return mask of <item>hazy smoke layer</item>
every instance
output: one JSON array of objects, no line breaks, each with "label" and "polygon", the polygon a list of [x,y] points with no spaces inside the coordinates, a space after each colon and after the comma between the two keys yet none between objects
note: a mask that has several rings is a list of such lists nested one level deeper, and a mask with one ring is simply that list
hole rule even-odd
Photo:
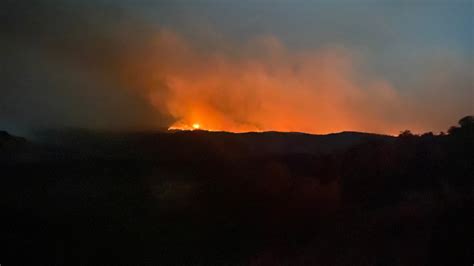
[{"label": "hazy smoke layer", "polygon": [[[172,126],[178,128],[191,128],[193,124],[199,123],[202,128],[211,130],[244,131],[297,131],[317,133],[326,133],[347,130],[365,131],[395,134],[407,127],[417,131],[437,129],[440,118],[428,117],[435,107],[436,98],[425,102],[427,95],[400,94],[393,86],[382,78],[374,76],[347,50],[336,46],[330,46],[313,50],[290,51],[276,37],[266,36],[256,38],[244,46],[234,47],[230,44],[225,44],[212,51],[203,51],[193,47],[192,43],[173,31],[161,30],[155,34],[153,49],[145,52],[150,73],[144,77],[149,98],[159,111],[171,115],[175,122]],[[457,110],[452,101],[447,104],[438,101],[437,105],[447,109],[446,116],[453,120],[453,114],[449,110]],[[437,91],[434,85],[431,90]]]},{"label": "hazy smoke layer", "polygon": [[446,55],[435,58],[416,73],[417,77],[410,88],[402,88],[391,83],[369,68],[360,54],[336,44],[300,49],[289,48],[274,35],[260,35],[238,44],[221,38],[217,41],[188,38],[176,31],[139,20],[118,9],[86,5],[73,8],[57,5],[20,5],[11,6],[3,19],[1,51],[5,63],[1,70],[0,127],[8,128],[67,127],[80,127],[100,129],[153,129],[166,127],[189,128],[198,123],[202,129],[236,131],[256,131],[269,130],[323,133],[352,130],[395,134],[404,129],[417,131],[444,130],[462,116],[472,112],[472,74],[468,65]]}]

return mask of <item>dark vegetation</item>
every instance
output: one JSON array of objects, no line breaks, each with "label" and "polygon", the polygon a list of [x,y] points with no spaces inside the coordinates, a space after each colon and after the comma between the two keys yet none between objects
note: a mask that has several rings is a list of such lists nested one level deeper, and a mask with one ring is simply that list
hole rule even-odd
[{"label": "dark vegetation", "polygon": [[406,131],[396,137],[350,132],[320,136],[295,133],[259,133],[237,134],[199,131],[185,132],[117,134],[70,131],[42,132],[37,139],[28,141],[0,131],[0,185],[2,218],[0,235],[4,246],[0,254],[1,264],[69,265],[74,264],[233,265],[469,265],[473,264],[474,117],[465,117],[446,134],[436,135],[429,133],[419,136]]}]

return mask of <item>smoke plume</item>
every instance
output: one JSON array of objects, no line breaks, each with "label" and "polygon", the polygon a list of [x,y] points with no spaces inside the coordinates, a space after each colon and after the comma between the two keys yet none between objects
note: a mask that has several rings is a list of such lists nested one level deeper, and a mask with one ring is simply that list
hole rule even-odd
[{"label": "smoke plume", "polygon": [[[0,126],[5,128],[80,127],[99,129],[147,129],[166,128],[191,129],[197,124],[201,129],[239,132],[248,131],[295,131],[315,133],[328,133],[348,130],[395,134],[405,129],[418,131],[444,130],[461,116],[472,112],[472,86],[472,78],[468,63],[462,63],[457,58],[442,55],[431,64],[413,74],[415,82],[410,83],[408,88],[392,82],[370,67],[363,55],[356,50],[337,43],[301,48],[290,47],[273,34],[258,34],[236,43],[234,38],[194,38],[169,27],[152,24],[115,7],[96,5],[79,5],[75,8],[59,5],[21,4],[12,4],[3,18],[0,48],[5,67],[1,69]],[[450,90],[454,86],[462,89]]]}]

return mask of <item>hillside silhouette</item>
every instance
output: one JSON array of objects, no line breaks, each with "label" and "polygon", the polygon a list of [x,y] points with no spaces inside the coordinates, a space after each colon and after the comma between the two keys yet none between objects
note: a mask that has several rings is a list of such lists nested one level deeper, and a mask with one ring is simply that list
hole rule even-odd
[{"label": "hillside silhouette", "polygon": [[185,265],[449,265],[454,261],[461,266],[473,263],[473,234],[472,207],[474,203],[474,120],[471,115],[463,118],[445,134],[415,135],[406,130],[397,137],[355,132],[347,132],[325,135],[273,132],[236,134],[224,132],[190,131],[160,132],[109,133],[80,130],[40,131],[34,139],[25,139],[0,131],[1,208],[3,215],[0,234],[7,245],[0,257],[5,264],[134,264]]}]

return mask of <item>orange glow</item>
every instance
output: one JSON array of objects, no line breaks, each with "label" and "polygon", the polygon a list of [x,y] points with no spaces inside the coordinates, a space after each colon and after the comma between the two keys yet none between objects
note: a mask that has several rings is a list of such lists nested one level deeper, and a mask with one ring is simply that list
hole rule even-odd
[{"label": "orange glow", "polygon": [[[158,113],[167,115],[173,121],[168,128],[172,130],[198,130],[239,132],[260,131],[294,131],[321,134],[344,131],[359,131],[392,134],[398,134],[401,130],[410,129],[414,132],[423,130],[426,125],[417,124],[418,120],[410,115],[418,112],[416,104],[399,94],[390,83],[373,75],[358,62],[359,58],[346,49],[335,46],[307,50],[291,51],[275,38],[266,36],[257,38],[246,45],[235,47],[230,44],[223,44],[223,49],[216,49],[211,52],[193,47],[192,43],[174,32],[162,29],[154,40],[152,52],[139,57],[142,61],[126,65],[137,68],[126,70],[139,76],[139,85]],[[122,77],[131,77],[130,73],[125,73]]]}]

